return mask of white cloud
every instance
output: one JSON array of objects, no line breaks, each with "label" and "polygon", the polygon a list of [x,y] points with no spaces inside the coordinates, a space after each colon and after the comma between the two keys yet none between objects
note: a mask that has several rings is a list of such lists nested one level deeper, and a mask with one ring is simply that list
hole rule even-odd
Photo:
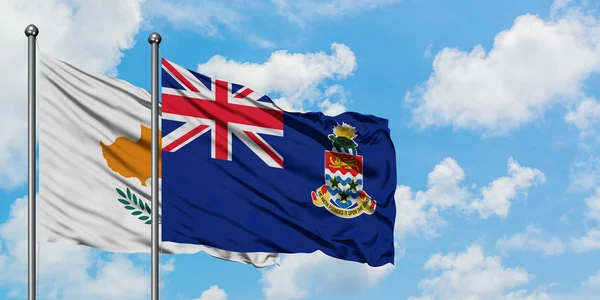
[{"label": "white cloud", "polygon": [[318,104],[319,109],[326,115],[331,116],[335,116],[340,114],[346,111],[345,105],[346,101],[345,92],[343,86],[339,85],[330,86],[325,92],[323,96],[326,97],[322,102]]},{"label": "white cloud", "polygon": [[251,24],[254,15],[261,16],[273,11],[273,7],[266,3],[254,2],[250,5],[247,0],[230,0],[226,1],[206,0],[147,0],[143,6],[145,21],[143,25],[147,28],[160,27],[159,22],[166,21],[175,29],[194,32],[200,35],[220,39],[227,37],[232,37],[245,40],[255,47],[266,49],[271,49],[276,47],[275,43],[253,32]]},{"label": "white cloud", "polygon": [[[98,252],[91,248],[80,246],[44,243],[39,245],[38,256],[39,267],[38,271],[40,296],[46,298],[57,298],[65,300],[76,299],[146,299],[150,296],[150,280],[147,268],[141,268],[135,265],[127,256],[118,254],[101,257]],[[13,294],[20,295],[24,293],[27,282],[27,202],[25,197],[15,201],[11,207],[9,220],[0,225],[0,270],[0,284],[11,288]],[[172,260],[160,268],[164,270],[163,276],[174,269]]]},{"label": "white cloud", "polygon": [[592,194],[585,200],[586,208],[586,217],[594,222],[597,227],[593,227],[587,231],[585,236],[571,238],[571,247],[575,253],[579,253],[591,251],[600,250],[600,188],[596,188],[593,194]]},{"label": "white cloud", "polygon": [[27,40],[24,34],[25,27],[30,23],[36,24],[40,30],[38,38],[40,50],[46,53],[67,61],[91,72],[107,73],[111,75],[116,74],[115,69],[123,55],[122,51],[132,47],[142,18],[141,11],[141,0],[74,1],[62,0],[34,0],[30,1],[12,0],[2,0],[0,4],[0,39],[3,45],[0,60],[0,69],[10,71],[0,78],[0,89],[4,92],[0,102],[4,117],[0,119],[0,127],[4,128],[3,137],[0,143],[0,188],[13,188],[23,183],[26,175],[26,144],[27,130],[26,125],[27,55]]},{"label": "white cloud", "polygon": [[[417,234],[422,232],[425,236],[433,236],[437,235],[437,230],[441,227],[445,226],[446,222],[440,217],[438,208],[430,204],[429,199],[423,196],[415,197],[412,193],[410,187],[406,186],[399,186],[396,191],[395,197],[396,201],[397,214],[395,226],[395,234],[402,237],[410,233]],[[426,193],[419,191],[416,195],[425,195]]]},{"label": "white cloud", "polygon": [[324,0],[306,0],[302,1],[288,0],[271,0],[277,6],[279,13],[289,18],[290,21],[303,25],[307,21],[313,20],[324,17],[338,17],[343,15],[365,10],[377,8],[389,4],[398,2],[401,0]]},{"label": "white cloud", "polygon": [[436,165],[433,171],[428,175],[427,190],[423,191],[412,192],[409,186],[401,186],[396,190],[397,216],[395,232],[399,237],[410,233],[415,234],[422,233],[428,236],[435,236],[438,229],[446,224],[439,214],[443,210],[454,210],[466,213],[478,213],[480,217],[485,219],[492,215],[496,215],[500,217],[506,217],[510,211],[511,202],[519,192],[523,193],[537,183],[544,182],[544,176],[542,172],[536,169],[521,166],[511,157],[508,161],[508,176],[499,177],[486,186],[480,189],[477,196],[464,182],[466,176],[464,171],[453,158],[446,158]]},{"label": "white cloud", "polygon": [[574,252],[578,253],[591,251],[600,250],[600,188],[597,187],[594,192],[585,200],[586,208],[586,217],[594,222],[596,226],[588,230],[585,236],[571,238],[571,246]]},{"label": "white cloud", "polygon": [[[437,271],[441,272],[436,276],[425,278],[419,282],[419,286],[423,293],[421,297],[413,297],[408,299],[445,299],[450,300],[457,299],[503,299],[507,297],[511,299],[526,299],[524,291],[512,292],[513,289],[528,283],[533,276],[524,269],[519,267],[511,268],[503,266],[501,258],[497,256],[485,256],[482,247],[477,244],[472,244],[464,251],[457,254],[451,253],[444,255],[438,253],[431,256],[424,266],[425,270]],[[545,298],[528,298],[532,299],[547,299]]]},{"label": "white cloud", "polygon": [[[0,282],[5,283],[15,283],[22,284],[26,283],[27,276],[27,198],[20,198],[13,203],[10,210],[9,219],[4,223],[0,225],[0,241],[2,248],[0,248],[0,269],[6,272],[0,272]],[[75,280],[86,276],[85,270],[90,262],[91,252],[86,248],[76,247],[67,247],[51,244],[42,244],[40,247],[39,257],[40,267],[39,274],[41,278],[47,278],[53,274],[64,272],[65,276],[61,276],[55,280]],[[56,255],[61,252],[63,255]]]},{"label": "white cloud", "polygon": [[516,250],[528,250],[541,253],[544,256],[551,256],[561,254],[565,252],[566,248],[565,244],[559,239],[555,237],[545,237],[541,228],[533,226],[528,226],[525,232],[521,233],[517,233],[509,237],[504,236],[497,241],[496,245],[499,250],[504,253]]},{"label": "white cloud", "polygon": [[535,291],[532,293],[527,292],[529,291],[524,290],[520,290],[518,291],[509,293],[503,297],[503,300],[548,300],[555,299],[554,297],[550,295],[545,292],[539,291]]},{"label": "white cloud", "polygon": [[148,0],[144,6],[145,14],[153,20],[160,19],[166,20],[176,28],[188,29],[207,36],[219,36],[222,28],[244,34],[248,40],[263,48],[272,48],[273,43],[262,39],[248,33],[248,24],[252,21],[250,11],[262,16],[271,14],[276,10],[278,14],[288,18],[292,22],[302,26],[308,21],[325,17],[330,18],[355,13],[359,13],[367,9],[372,9],[397,2],[402,0],[307,0],[301,1],[279,0],[271,0],[271,4],[255,1],[250,6],[247,0],[230,0],[226,2],[211,0]]},{"label": "white cloud", "polygon": [[442,210],[451,208],[464,207],[470,196],[468,189],[461,184],[465,177],[464,171],[453,158],[446,158],[434,167],[434,170],[428,174],[427,191],[422,191],[412,192],[410,187],[406,186],[399,186],[396,192],[396,206],[397,212],[395,232],[396,236],[403,237],[409,233],[417,234],[421,232],[428,236],[433,236],[437,234],[437,229],[445,225],[445,221],[440,217],[439,212]]},{"label": "white cloud", "polygon": [[[72,282],[68,285],[64,286],[53,285],[53,289],[57,292],[61,299],[97,299],[146,299],[151,295],[149,290],[150,284],[149,276],[146,271],[134,265],[132,261],[122,256],[116,256],[107,261],[99,260],[95,265],[97,269],[96,274],[90,275],[78,280]],[[54,276],[60,276],[60,273],[55,273]],[[64,255],[64,253],[55,253],[58,255]],[[71,272],[70,268],[67,272]]]},{"label": "white cloud", "polygon": [[569,7],[569,4],[571,4],[572,0],[555,0],[551,6],[550,13],[552,16],[556,16],[558,13],[562,12]]},{"label": "white cloud", "polygon": [[579,129],[585,134],[588,135],[594,133],[594,127],[600,124],[600,102],[595,99],[588,98],[579,103],[577,107],[566,114],[565,118],[566,122],[571,123]]},{"label": "white cloud", "polygon": [[318,105],[319,109],[326,115],[331,116],[335,116],[340,114],[346,111],[346,107],[342,104],[338,102],[332,102],[328,99],[326,99]]},{"label": "white cloud", "polygon": [[227,296],[226,292],[222,289],[215,285],[214,285],[210,287],[210,288],[203,292],[199,298],[195,298],[194,300],[227,300]]},{"label": "white cloud", "polygon": [[545,256],[557,255],[566,252],[568,246],[573,252],[578,253],[600,250],[600,227],[596,227],[600,224],[600,188],[596,188],[596,190],[585,200],[586,208],[585,216],[593,222],[593,227],[588,230],[584,236],[576,237],[571,237],[569,243],[563,241],[555,237],[548,237],[544,236],[542,229],[534,226],[528,226],[525,232],[515,234],[510,237],[505,236],[497,241],[497,246],[500,251],[505,252],[522,249],[538,252]]},{"label": "white cloud", "polygon": [[493,214],[503,217],[507,216],[509,212],[511,204],[510,200],[514,198],[519,191],[525,193],[525,190],[539,183],[544,183],[546,179],[543,173],[539,170],[521,166],[511,157],[508,162],[508,175],[495,180],[489,185],[481,190],[483,198],[474,201],[470,204],[470,208],[478,212],[482,218],[486,218]]},{"label": "white cloud", "polygon": [[[350,48],[343,44],[333,43],[331,47],[331,55],[323,52],[311,53],[291,53],[282,50],[273,52],[266,62],[261,64],[255,63],[242,63],[227,59],[219,55],[214,56],[206,62],[198,66],[198,71],[211,77],[217,78],[244,85],[260,93],[268,95],[277,103],[299,110],[303,110],[305,105],[322,104],[324,109],[334,113],[342,111],[343,101],[343,92],[340,100],[333,102],[332,98],[340,98],[340,94],[343,90],[338,85],[328,86],[322,82],[326,80],[338,80],[351,76],[356,67],[356,57]],[[281,99],[274,98],[275,93],[279,95]]]},{"label": "white cloud", "polygon": [[286,98],[283,97],[279,97],[281,98],[272,99],[277,106],[282,109],[289,112],[302,112],[300,113],[308,112],[305,109],[294,106],[294,105],[291,101]]},{"label": "white cloud", "polygon": [[175,271],[175,263],[174,265],[175,260],[174,258],[170,258],[166,263],[160,264],[160,269],[159,271],[161,275],[171,273]]},{"label": "white cloud", "polygon": [[571,245],[573,250],[577,253],[587,252],[589,251],[600,250],[600,228],[595,228],[588,230],[586,236],[574,238],[571,238]]},{"label": "white cloud", "polygon": [[582,283],[582,286],[586,288],[594,289],[598,289],[600,292],[600,271],[599,271],[594,275],[590,275],[586,281]]},{"label": "white cloud", "polygon": [[597,221],[599,225],[600,223],[600,187],[596,188],[595,193],[593,194],[585,200],[586,205],[587,209],[587,214],[588,218]]},{"label": "white cloud", "polygon": [[480,132],[485,136],[505,134],[517,128],[542,117],[547,109],[557,104],[566,106],[584,98],[583,85],[590,75],[600,70],[600,21],[575,8],[565,8],[565,1],[560,1],[555,5],[553,18],[547,20],[528,14],[517,17],[512,27],[497,34],[494,40],[493,48],[487,53],[481,45],[475,46],[470,53],[453,48],[445,48],[437,54],[433,63],[433,71],[428,80],[406,94],[406,101],[414,106],[413,115],[415,121],[423,128],[430,126],[452,125],[456,129],[474,130]]},{"label": "white cloud", "polygon": [[[282,258],[281,265],[264,271],[261,280],[263,287],[263,293],[267,300],[287,300],[308,298],[312,293],[334,292],[352,294],[373,287],[383,278],[390,274],[395,267],[390,264],[379,267],[371,267],[365,264],[350,262],[332,258],[319,251],[311,254],[301,254],[287,255]],[[360,274],[360,284],[340,285],[339,282],[356,282],[356,274]]]},{"label": "white cloud", "polygon": [[166,20],[176,28],[181,29],[191,30],[203,35],[210,36],[218,36],[220,25],[232,30],[238,29],[246,19],[245,14],[240,13],[241,5],[240,1],[230,1],[224,2],[208,0],[178,0],[174,1],[156,0],[148,0],[144,7],[145,15],[152,20]]},{"label": "white cloud", "polygon": [[571,184],[568,189],[570,191],[587,191],[592,189],[600,185],[600,157],[590,157],[585,161],[581,161],[575,162],[571,168],[570,173]]}]

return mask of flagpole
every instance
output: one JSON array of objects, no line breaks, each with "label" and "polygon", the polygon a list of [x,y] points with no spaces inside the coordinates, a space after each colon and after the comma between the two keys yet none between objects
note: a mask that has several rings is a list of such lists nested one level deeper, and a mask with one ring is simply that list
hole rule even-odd
[{"label": "flagpole", "polygon": [[158,85],[159,45],[162,39],[157,32],[150,34],[148,40],[151,45],[151,93],[152,97],[151,110],[152,115],[151,120],[151,175],[152,179],[151,186],[151,201],[152,209],[151,215],[152,220],[151,227],[151,285],[152,283],[151,296],[151,300],[158,300],[159,286],[159,218],[158,210],[159,208],[158,201],[158,161],[159,155],[158,138],[159,117],[158,106]]},{"label": "flagpole", "polygon": [[28,300],[36,300],[36,38],[39,33],[38,28],[32,24],[26,27],[25,34],[28,39]]}]

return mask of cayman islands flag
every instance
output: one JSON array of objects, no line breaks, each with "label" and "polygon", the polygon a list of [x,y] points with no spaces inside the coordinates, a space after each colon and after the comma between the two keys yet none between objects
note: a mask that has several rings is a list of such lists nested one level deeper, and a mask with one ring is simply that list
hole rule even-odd
[{"label": "cayman islands flag", "polygon": [[350,112],[331,117],[320,113],[287,112],[279,108],[270,98],[242,85],[208,77],[162,59],[162,240],[171,242],[206,245],[230,251],[244,252],[311,253],[318,250],[332,257],[379,266],[394,262],[394,244],[393,233],[396,211],[394,196],[396,185],[396,159],[387,119]]}]

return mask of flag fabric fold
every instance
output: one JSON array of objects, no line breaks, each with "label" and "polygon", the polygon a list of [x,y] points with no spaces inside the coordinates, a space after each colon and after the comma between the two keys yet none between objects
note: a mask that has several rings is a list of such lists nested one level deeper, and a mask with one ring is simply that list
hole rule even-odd
[{"label": "flag fabric fold", "polygon": [[254,251],[284,253],[310,253],[319,251],[336,258],[379,266],[394,262],[394,244],[393,231],[395,219],[396,159],[387,119],[351,112],[332,117],[319,113],[288,112],[281,109],[268,97],[248,87],[200,74],[163,59],[162,64],[162,82],[163,240],[193,244],[202,244],[232,251]]},{"label": "flag fabric fold", "polygon": [[[151,219],[150,186],[151,182],[150,137],[150,94],[145,90],[120,79],[88,73],[40,52],[38,117],[39,129],[39,233],[41,241],[83,245],[107,251],[125,253],[149,253],[151,248]],[[264,267],[279,263],[279,254],[259,251],[241,252],[222,250],[215,247],[173,242],[161,242],[162,252],[171,254],[205,252],[217,258]]]}]

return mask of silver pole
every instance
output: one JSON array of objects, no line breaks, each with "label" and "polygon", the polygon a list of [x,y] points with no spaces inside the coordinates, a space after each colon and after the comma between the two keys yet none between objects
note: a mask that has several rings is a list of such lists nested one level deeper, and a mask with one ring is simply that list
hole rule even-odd
[{"label": "silver pole", "polygon": [[25,34],[28,39],[28,300],[36,300],[36,205],[36,38],[39,32],[38,28],[32,24],[26,27]]},{"label": "silver pole", "polygon": [[159,123],[158,100],[158,85],[159,45],[162,39],[158,33],[151,33],[148,40],[151,45],[151,93],[152,97],[151,110],[152,115],[151,120],[151,174],[152,178],[151,189],[152,220],[151,227],[151,285],[152,283],[151,296],[151,300],[158,300],[159,286],[159,216],[158,212],[159,208],[158,201],[158,166],[159,150],[158,143],[159,139],[158,132]]}]

